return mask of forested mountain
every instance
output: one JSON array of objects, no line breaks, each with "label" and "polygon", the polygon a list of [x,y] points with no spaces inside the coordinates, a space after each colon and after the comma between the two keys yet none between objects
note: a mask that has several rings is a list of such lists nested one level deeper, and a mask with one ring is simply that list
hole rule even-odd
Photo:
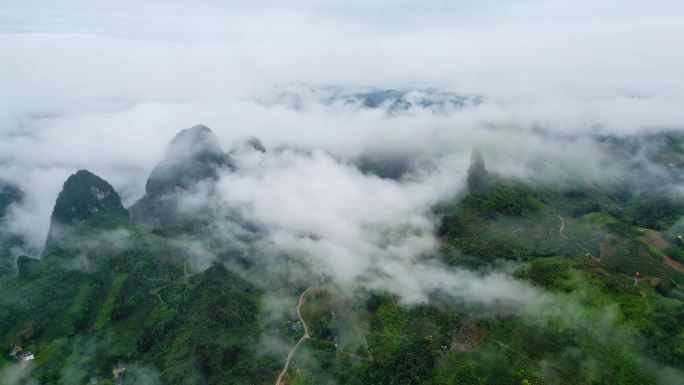
[{"label": "forested mountain", "polygon": [[357,1],[273,0],[0,0],[0,385],[684,385],[684,0]]},{"label": "forested mountain", "polygon": [[[54,206],[43,255],[11,257],[18,239],[2,229],[0,291],[0,368],[3,384],[274,384],[438,384],[676,384],[684,366],[684,246],[681,236],[684,201],[680,196],[639,183],[601,185],[580,179],[565,185],[535,183],[488,170],[485,153],[475,149],[463,188],[430,208],[436,246],[414,269],[435,268],[437,285],[427,290],[429,299],[410,302],[389,288],[358,284],[353,289],[284,250],[265,262],[267,230],[245,219],[242,211],[220,201],[223,180],[250,165],[239,157],[259,157],[269,153],[257,138],[247,138],[226,154],[209,127],[199,125],[181,132],[170,143],[164,159],[151,171],[144,196],[127,211],[115,189],[103,178],[83,169],[67,178]],[[649,156],[671,168],[682,167],[681,137],[669,135],[633,144],[648,147]],[[354,163],[357,173],[380,183],[388,166],[378,159]],[[22,198],[21,190],[7,184],[0,192],[0,213],[4,218]],[[630,144],[601,138],[604,145],[625,148]],[[395,172],[386,183],[407,183]],[[239,235],[227,239],[219,237],[227,228]],[[315,243],[316,234],[301,234],[301,238]],[[213,259],[199,263],[199,255],[213,255]],[[501,295],[499,285],[515,290]],[[657,178],[680,178],[679,173]]]}]

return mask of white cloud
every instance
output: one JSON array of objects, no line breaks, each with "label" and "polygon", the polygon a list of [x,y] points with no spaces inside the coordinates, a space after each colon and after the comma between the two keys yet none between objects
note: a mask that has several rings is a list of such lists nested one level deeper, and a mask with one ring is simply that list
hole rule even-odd
[{"label": "white cloud", "polygon": [[[622,135],[657,129],[684,127],[683,101],[684,57],[677,48],[684,42],[684,8],[677,1],[657,0],[657,4],[638,2],[541,1],[379,2],[247,2],[190,4],[186,2],[93,2],[86,4],[37,1],[7,2],[0,11],[0,88],[0,177],[17,183],[28,193],[25,203],[13,211],[13,225],[17,231],[29,233],[32,245],[40,248],[45,236],[54,199],[68,174],[85,167],[111,182],[129,205],[142,195],[145,179],[176,131],[203,122],[214,129],[225,147],[239,136],[256,135],[270,148],[284,145],[312,150],[312,157],[288,151],[246,161],[242,173],[223,178],[227,199],[251,205],[252,215],[270,228],[279,245],[307,249],[322,266],[334,266],[346,280],[373,266],[372,255],[387,256],[404,266],[435,245],[426,209],[438,199],[454,193],[460,186],[471,148],[480,147],[490,168],[509,174],[527,175],[530,164],[542,162],[558,176],[581,175],[596,179],[614,177],[621,169],[605,167],[608,155],[581,134],[599,130]],[[312,104],[302,111],[253,103],[255,98],[278,83],[409,87],[431,85],[469,95],[483,95],[486,103],[441,117],[419,109],[391,118],[382,112]],[[367,153],[403,153],[420,166],[421,177],[401,183],[362,175],[343,161]],[[533,133],[538,126],[551,132],[546,138]]]}]

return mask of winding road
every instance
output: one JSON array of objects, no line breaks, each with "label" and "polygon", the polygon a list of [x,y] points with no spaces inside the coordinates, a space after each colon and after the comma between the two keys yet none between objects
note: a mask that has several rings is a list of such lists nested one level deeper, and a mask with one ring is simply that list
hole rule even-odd
[{"label": "winding road", "polygon": [[561,238],[568,239],[563,233],[563,231],[565,227],[565,223],[563,218],[559,215],[558,216],[559,220],[560,218],[561,224],[559,231],[559,234]]},{"label": "winding road", "polygon": [[584,255],[589,257],[599,264],[603,264],[602,260],[603,256],[601,254],[600,258],[596,258],[579,240],[575,239],[568,238],[568,237],[564,235],[563,231],[565,227],[565,222],[562,216],[558,215],[558,217],[561,221],[561,225],[559,229],[559,236],[564,239],[576,242],[579,247],[587,254]]},{"label": "winding road", "polygon": [[297,304],[296,311],[298,317],[303,326],[304,330],[304,334],[290,351],[287,356],[284,366],[280,372],[278,377],[274,385],[284,385],[283,378],[287,372],[289,367],[290,362],[295,352],[302,342],[307,339],[311,338],[310,336],[308,327],[301,314],[300,310],[301,306],[304,302],[305,297],[310,290],[314,289],[314,287],[310,287],[301,293]]}]

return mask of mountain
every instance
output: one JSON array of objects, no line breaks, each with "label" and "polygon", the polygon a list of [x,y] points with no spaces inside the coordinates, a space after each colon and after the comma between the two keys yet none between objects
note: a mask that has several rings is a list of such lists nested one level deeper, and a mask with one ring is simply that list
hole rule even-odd
[{"label": "mountain", "polygon": [[146,183],[146,197],[153,198],[178,191],[191,189],[197,182],[207,179],[217,179],[219,169],[234,169],[231,157],[224,153],[218,140],[211,129],[203,125],[196,126],[183,130],[174,137],[167,148],[165,157],[152,171]]},{"label": "mountain", "polygon": [[258,138],[253,136],[250,136],[239,139],[230,147],[232,148],[228,151],[230,155],[236,155],[255,151],[263,153],[267,153],[266,149]]},{"label": "mountain", "polygon": [[87,170],[80,170],[68,178],[57,198],[51,217],[51,223],[65,225],[78,225],[85,224],[89,226],[104,227],[113,227],[129,218],[128,211],[123,207],[120,196],[108,182]]},{"label": "mountain", "polygon": [[[3,384],[16,372],[19,383],[26,380],[33,384],[86,384],[92,377],[102,384],[135,383],[155,384],[154,378],[168,385],[221,383],[226,384],[266,383],[277,369],[277,359],[256,353],[262,329],[258,321],[261,291],[222,265],[215,264],[202,271],[193,269],[185,247],[175,239],[156,236],[130,221],[119,196],[108,182],[85,170],[81,170],[67,178],[55,204],[45,255],[39,259],[22,256],[17,260],[18,275],[0,276],[0,379]],[[17,348],[35,355],[35,366],[26,366],[15,352]],[[113,369],[125,369],[125,373],[113,376]]]},{"label": "mountain", "polygon": [[[208,127],[199,126],[181,132],[170,144],[166,156],[151,174],[146,196],[134,206],[132,221],[112,185],[84,169],[69,177],[56,200],[45,255],[41,258],[18,257],[18,274],[0,274],[0,382],[14,384],[143,384],[148,385],[273,384],[282,372],[282,384],[579,384],[678,384],[684,359],[684,245],[681,239],[684,201],[677,196],[637,184],[626,194],[619,187],[578,180],[571,184],[535,183],[486,170],[484,154],[473,150],[467,187],[430,208],[436,231],[434,252],[414,262],[417,274],[425,267],[439,267],[438,286],[423,303],[410,303],[383,287],[360,286],[350,288],[335,281],[312,279],[319,266],[307,266],[305,260],[259,240],[257,231],[245,231],[245,238],[234,236],[245,223],[214,202],[211,187],[223,171],[234,170],[232,159],[264,153],[258,140],[248,139],[238,143],[227,156]],[[364,172],[393,179],[379,182],[398,186],[411,164],[376,155]],[[486,297],[512,282],[511,299],[488,305],[449,294],[449,286],[472,281],[465,290]],[[654,139],[643,145],[669,168],[679,168],[680,142]],[[179,212],[176,205],[200,186],[209,190],[200,209],[191,214]],[[9,208],[21,195],[11,188],[0,199]],[[36,358],[27,364],[16,353],[18,347]],[[253,265],[233,259],[232,250],[239,250]],[[0,243],[0,251],[8,254],[12,244]],[[439,278],[452,272],[455,283]],[[290,273],[296,280],[279,279]],[[668,152],[653,152],[662,145]]]},{"label": "mountain", "polygon": [[122,204],[120,196],[108,182],[87,170],[79,170],[65,181],[62,189],[57,198],[52,214],[44,254],[55,252],[58,248],[74,243],[76,239],[91,235],[99,231],[110,230],[127,225],[130,221],[129,213]]},{"label": "mountain", "polygon": [[178,133],[168,145],[164,159],[153,169],[146,183],[146,195],[129,208],[133,219],[137,222],[151,229],[171,233],[188,229],[193,229],[197,221],[179,210],[180,199],[187,194],[190,194],[203,183],[208,187],[217,180],[221,171],[233,171],[235,167],[230,155],[224,153],[218,140],[211,129],[203,125],[197,125]]},{"label": "mountain", "polygon": [[23,201],[24,193],[16,186],[12,184],[0,181],[0,242],[4,247],[0,248],[0,276],[7,274],[14,273],[15,258],[13,254],[15,249],[23,245],[23,240],[20,236],[10,231],[7,221],[7,216],[12,205],[19,204]]},{"label": "mountain", "polygon": [[411,109],[424,109],[432,113],[442,115],[452,113],[461,109],[482,104],[483,98],[479,96],[470,96],[431,88],[411,89],[395,89],[391,88],[383,89],[351,89],[333,86],[319,87],[298,87],[294,86],[278,90],[270,96],[262,98],[258,101],[265,105],[281,105],[296,110],[302,110],[317,104],[327,106],[337,105],[351,108],[384,110],[389,114],[399,114]]},{"label": "mountain", "polygon": [[[228,154],[224,153],[218,140],[207,126],[199,125],[179,132],[169,145],[165,157],[153,170],[146,183],[147,190],[146,195],[129,208],[134,223],[157,235],[165,237],[183,239],[200,244],[204,253],[209,253],[219,260],[245,263],[249,263],[251,253],[247,251],[259,236],[257,227],[245,219],[237,209],[226,206],[217,194],[215,185],[221,174],[233,172],[236,168],[233,158],[255,153],[265,153],[266,149],[257,137],[245,137],[235,142]],[[227,239],[222,223],[229,224],[234,238]]]}]

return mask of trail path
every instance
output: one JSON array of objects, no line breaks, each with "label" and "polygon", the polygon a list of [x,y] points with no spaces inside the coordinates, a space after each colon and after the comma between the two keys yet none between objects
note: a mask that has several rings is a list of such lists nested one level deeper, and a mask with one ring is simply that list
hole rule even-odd
[{"label": "trail path", "polygon": [[167,275],[163,278],[158,279],[156,278],[150,278],[150,280],[158,281],[165,282],[163,283],[169,282],[168,284],[157,287],[150,290],[149,293],[157,297],[161,303],[166,303],[163,299],[160,294],[161,290],[162,290],[175,284],[180,283],[181,279],[183,279],[183,281],[186,285],[188,283],[188,279],[190,276],[187,269],[187,262],[184,262],[183,271],[183,277],[175,280],[171,281],[171,278]]},{"label": "trail path", "polygon": [[167,286],[161,286],[163,287],[158,287],[153,289],[149,291],[149,293],[155,296],[159,299],[160,303],[165,304],[165,302],[159,293],[159,291],[166,287]]},{"label": "trail path", "polygon": [[310,338],[309,330],[307,325],[301,314],[300,310],[301,306],[304,302],[305,297],[310,290],[314,289],[314,287],[310,287],[303,291],[300,295],[296,309],[297,316],[302,324],[304,329],[304,334],[290,351],[287,356],[284,366],[281,371],[276,381],[275,385],[284,385],[284,382],[282,380],[288,370],[290,362],[295,352],[300,345],[303,341]]},{"label": "trail path", "polygon": [[602,254],[600,258],[595,257],[579,240],[567,238],[563,233],[565,226],[564,220],[559,214],[558,216],[561,222],[561,226],[559,230],[559,233],[562,238],[570,240],[577,242],[577,245],[585,251],[585,256],[590,257],[592,260],[600,265],[607,267],[612,271],[618,274],[631,281],[637,282],[636,277],[631,277],[627,275],[605,265],[605,264],[602,260],[606,257]]},{"label": "trail path", "polygon": [[598,258],[592,254],[590,250],[585,247],[579,240],[575,239],[568,238],[568,237],[564,235],[563,231],[565,227],[565,223],[563,217],[559,215],[558,216],[561,222],[561,225],[559,229],[559,236],[564,239],[576,242],[576,243],[586,254],[584,255],[589,257],[599,264],[603,264],[602,260],[603,256],[599,258]]},{"label": "trail path", "polygon": [[565,223],[563,218],[559,215],[558,216],[559,220],[560,218],[561,224],[559,231],[559,234],[561,238],[568,239],[563,233],[563,231],[565,227]]}]

